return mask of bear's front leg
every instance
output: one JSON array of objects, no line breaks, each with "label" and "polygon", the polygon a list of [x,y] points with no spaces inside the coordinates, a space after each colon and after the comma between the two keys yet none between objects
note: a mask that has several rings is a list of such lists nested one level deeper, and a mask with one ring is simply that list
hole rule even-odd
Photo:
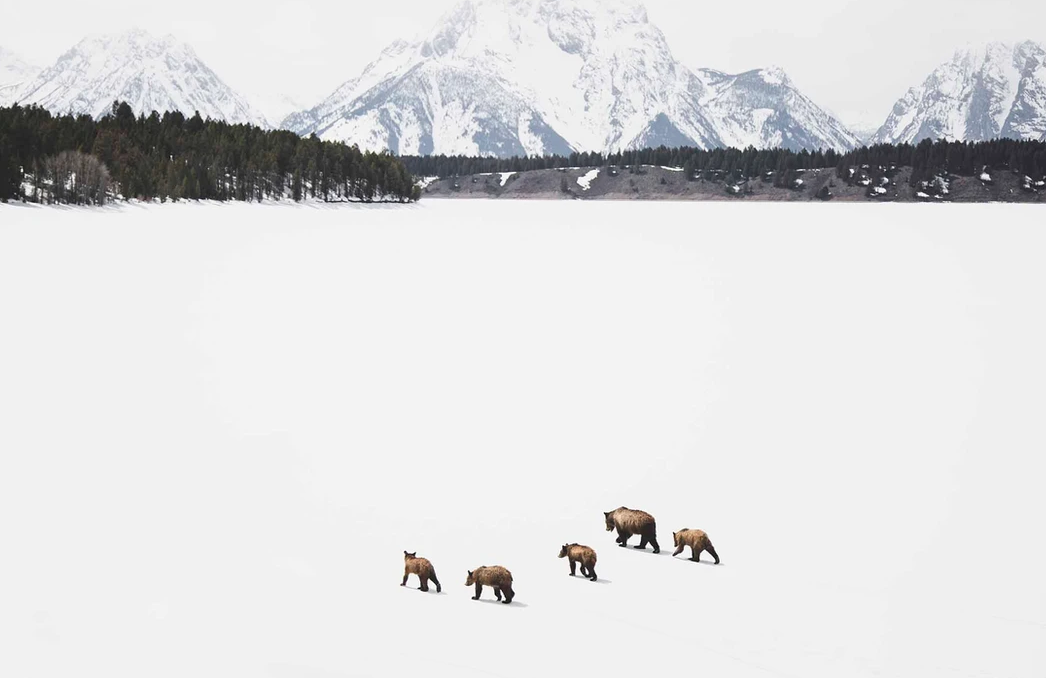
[{"label": "bear's front leg", "polygon": [[475,585],[475,596],[471,599],[475,600],[479,600],[482,592],[482,584],[477,582]]}]

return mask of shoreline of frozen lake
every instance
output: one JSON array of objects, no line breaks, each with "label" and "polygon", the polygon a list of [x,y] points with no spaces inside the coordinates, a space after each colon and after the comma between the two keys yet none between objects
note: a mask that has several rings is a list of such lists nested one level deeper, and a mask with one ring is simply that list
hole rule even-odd
[{"label": "shoreline of frozen lake", "polygon": [[[1035,206],[863,206],[691,203],[424,201],[412,206],[184,204],[91,209],[0,206],[0,450],[0,531],[7,555],[0,585],[3,675],[347,677],[603,674],[679,669],[725,677],[864,678],[1040,677],[1046,667],[1046,583],[1039,573],[1046,547],[1037,536],[1045,510],[1042,412],[1046,406],[1046,320],[1040,312],[1046,240]],[[652,512],[658,521],[661,556],[616,548],[601,513],[623,505]],[[465,571],[496,563],[513,570],[518,606],[473,602]],[[717,567],[671,558],[671,532],[684,527],[707,530],[724,563]],[[404,548],[434,561],[444,595],[400,588]],[[576,541],[596,548],[603,585],[570,578],[558,547]]]}]

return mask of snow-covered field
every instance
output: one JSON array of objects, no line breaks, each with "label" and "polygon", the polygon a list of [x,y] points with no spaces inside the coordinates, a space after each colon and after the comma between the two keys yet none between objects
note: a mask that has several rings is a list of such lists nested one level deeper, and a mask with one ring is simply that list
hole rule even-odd
[{"label": "snow-covered field", "polygon": [[[1046,580],[1043,576],[1046,378],[1045,250],[1040,210],[1035,206],[833,205],[434,201],[410,207],[166,206],[93,210],[0,208],[0,676],[341,678],[351,676],[611,676],[660,674],[805,678],[1041,678],[1046,672]],[[622,505],[648,510],[658,518],[662,554],[616,548],[601,513]],[[470,600],[465,571],[483,564],[509,567],[518,595],[512,606]],[[671,532],[683,527],[706,529],[724,562],[718,567],[671,558]],[[404,548],[433,560],[444,594],[399,587]],[[602,583],[570,578],[557,549],[570,540],[596,547]]]}]

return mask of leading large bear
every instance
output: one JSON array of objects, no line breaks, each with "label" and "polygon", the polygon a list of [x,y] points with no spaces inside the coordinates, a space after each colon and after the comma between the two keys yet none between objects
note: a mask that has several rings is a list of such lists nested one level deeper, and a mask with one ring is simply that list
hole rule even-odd
[{"label": "leading large bear", "polygon": [[618,535],[616,541],[620,547],[624,547],[631,536],[638,534],[641,539],[640,544],[633,548],[639,549],[645,549],[648,543],[652,545],[654,554],[661,552],[656,537],[656,522],[653,516],[644,511],[629,509],[625,507],[621,507],[613,511],[604,513],[607,532],[617,529]]}]

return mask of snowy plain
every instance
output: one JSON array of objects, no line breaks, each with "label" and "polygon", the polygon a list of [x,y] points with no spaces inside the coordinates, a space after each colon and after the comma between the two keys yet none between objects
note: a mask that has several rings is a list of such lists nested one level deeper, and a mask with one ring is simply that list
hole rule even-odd
[{"label": "snowy plain", "polygon": [[[94,210],[0,206],[0,676],[339,678],[353,676],[608,676],[662,674],[806,678],[1041,678],[1046,672],[1045,492],[1046,406],[1045,232],[1037,206],[1006,206],[432,201],[409,207],[174,205]],[[622,505],[649,510],[657,519],[662,554],[616,548],[601,513]],[[518,597],[511,606],[471,601],[465,570],[495,563],[513,570]],[[706,529],[724,562],[719,566],[671,558],[673,529]],[[404,548],[431,559],[443,585],[442,595],[399,586]],[[570,578],[558,546],[576,541],[598,549],[600,584]]]}]

